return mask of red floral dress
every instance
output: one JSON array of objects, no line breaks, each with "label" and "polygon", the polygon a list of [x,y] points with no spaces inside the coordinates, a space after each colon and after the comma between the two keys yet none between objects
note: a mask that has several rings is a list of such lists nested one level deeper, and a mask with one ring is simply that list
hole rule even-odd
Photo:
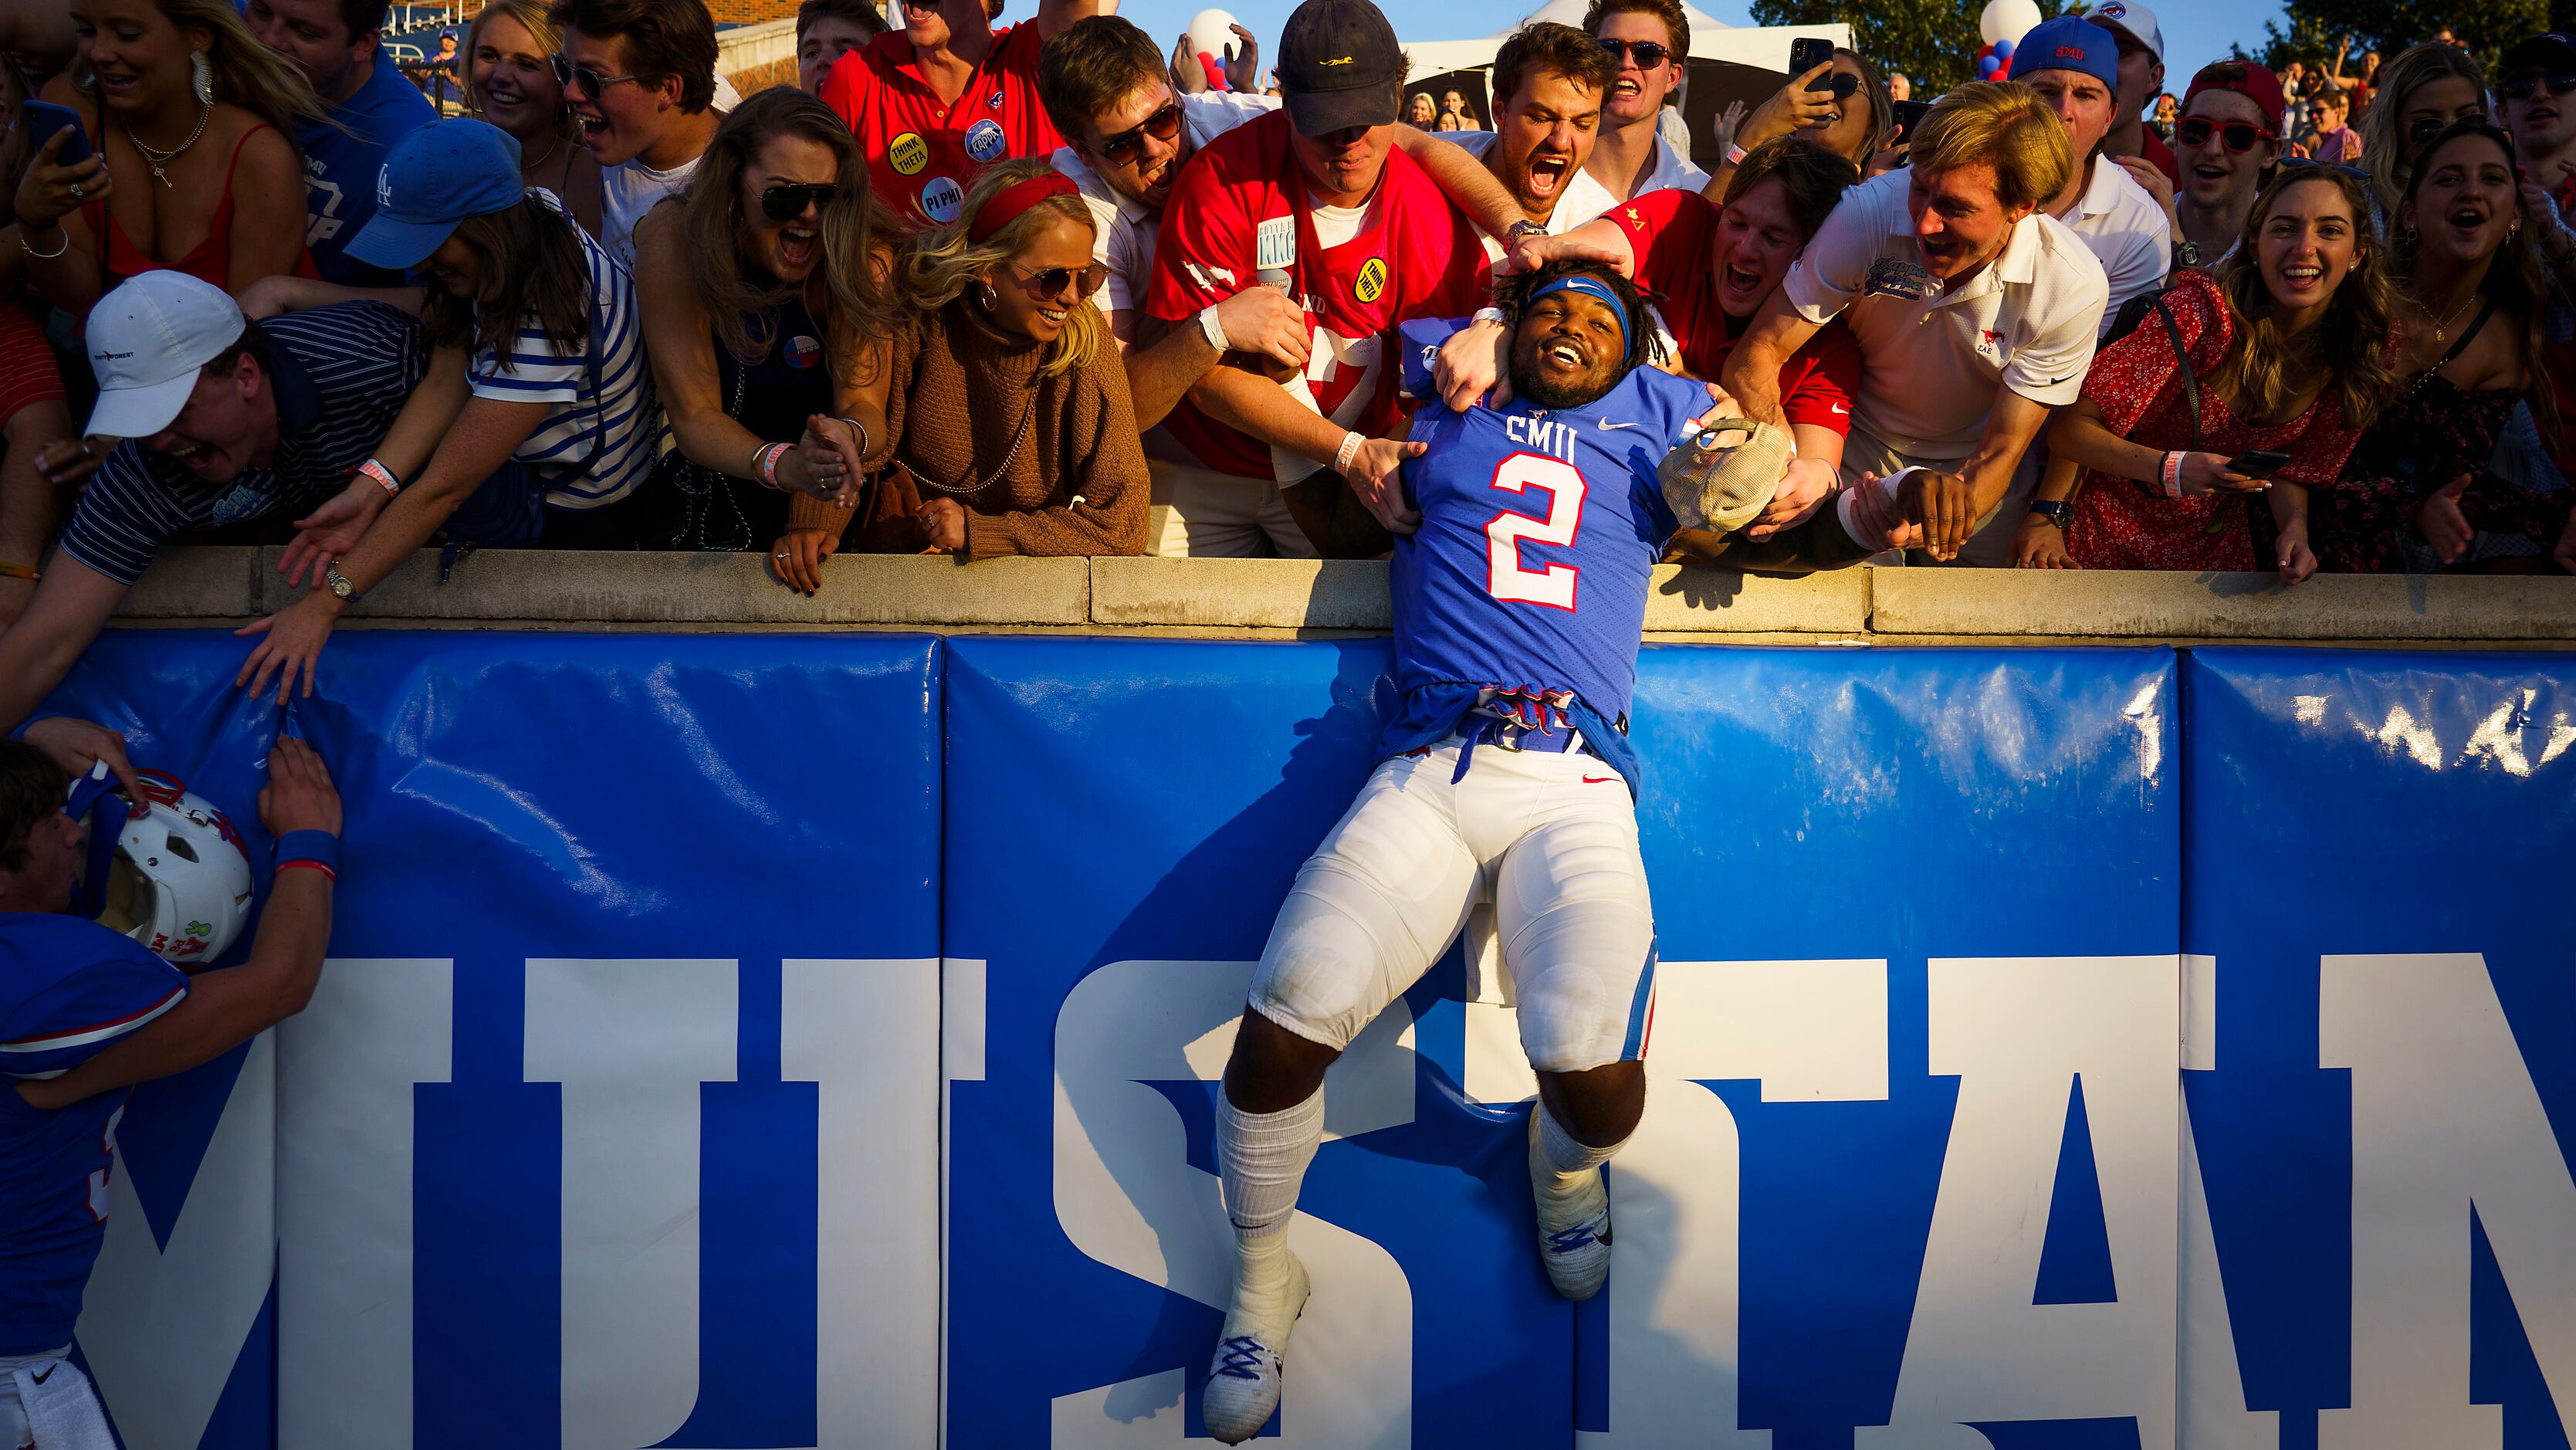
[{"label": "red floral dress", "polygon": [[[2257,568],[2249,507],[2269,509],[2262,495],[2211,494],[2170,500],[2159,487],[2088,469],[2082,476],[2067,528],[2068,551],[2076,563],[2091,569],[2250,571]],[[2274,477],[2315,488],[2332,487],[2360,434],[2344,426],[2331,388],[2297,418],[2273,427],[2253,427],[2238,419],[2206,384],[2231,344],[2234,322],[2214,280],[2204,271],[2179,272],[2163,298],[2179,329],[2195,376],[2202,380],[2200,450],[2226,455],[2260,448],[2288,453],[2292,461]],[[2193,448],[2184,388],[2171,334],[2152,311],[2132,333],[2098,351],[2083,390],[2114,434],[2163,452]]]}]

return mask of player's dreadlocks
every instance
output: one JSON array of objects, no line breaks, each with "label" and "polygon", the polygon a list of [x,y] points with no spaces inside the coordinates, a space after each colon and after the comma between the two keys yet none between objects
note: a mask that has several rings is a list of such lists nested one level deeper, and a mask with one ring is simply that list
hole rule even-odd
[{"label": "player's dreadlocks", "polygon": [[1632,324],[1627,329],[1627,351],[1621,375],[1640,366],[1661,365],[1667,356],[1657,329],[1649,324],[1645,303],[1630,281],[1605,263],[1581,259],[1563,259],[1545,264],[1536,271],[1504,279],[1497,288],[1496,305],[1505,315],[1508,325],[1516,331],[1528,296],[1537,288],[1564,276],[1582,274],[1603,282],[1615,293]]}]

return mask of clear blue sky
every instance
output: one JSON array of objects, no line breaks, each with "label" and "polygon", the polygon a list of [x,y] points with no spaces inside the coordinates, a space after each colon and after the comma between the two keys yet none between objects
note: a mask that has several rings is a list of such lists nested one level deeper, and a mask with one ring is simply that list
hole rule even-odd
[{"label": "clear blue sky", "polygon": [[[2168,88],[2179,95],[2198,66],[2225,56],[2232,41],[2254,50],[2263,38],[2263,21],[2281,17],[2280,0],[2147,0],[2156,11],[2167,43]],[[1498,4],[1463,5],[1422,0],[1381,0],[1401,39],[1407,42],[1468,38],[1501,30],[1538,5],[1539,0],[1503,0]],[[1119,12],[1162,40],[1176,39],[1192,17],[1212,0],[1122,0]],[[1221,5],[1256,33],[1267,54],[1295,0],[1231,0]],[[1745,0],[1693,0],[1701,10],[1729,23],[1752,24]],[[1023,18],[1034,5],[1029,0],[1012,0],[1005,18]]]}]

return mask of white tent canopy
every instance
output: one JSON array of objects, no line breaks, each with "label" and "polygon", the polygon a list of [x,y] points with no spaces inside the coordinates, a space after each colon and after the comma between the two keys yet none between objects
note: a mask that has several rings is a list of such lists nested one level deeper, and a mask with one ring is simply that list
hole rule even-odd
[{"label": "white tent canopy", "polygon": [[[1843,23],[1766,27],[1733,27],[1686,3],[1683,8],[1691,28],[1691,59],[1727,62],[1786,73],[1791,42],[1798,37],[1830,37],[1838,47],[1851,45],[1850,27]],[[1548,0],[1515,24],[1491,35],[1473,39],[1409,42],[1403,45],[1417,76],[1489,66],[1502,44],[1517,30],[1535,21],[1552,21],[1579,26],[1588,7],[1588,0]]]}]

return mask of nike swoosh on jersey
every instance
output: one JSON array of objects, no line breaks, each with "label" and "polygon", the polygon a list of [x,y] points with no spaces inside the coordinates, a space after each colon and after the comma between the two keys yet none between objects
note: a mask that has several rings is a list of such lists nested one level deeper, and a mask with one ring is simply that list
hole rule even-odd
[{"label": "nike swoosh on jersey", "polygon": [[1615,776],[1609,777],[1592,777],[1588,775],[1581,777],[1582,783],[1609,783],[1619,778]]},{"label": "nike swoosh on jersey", "polygon": [[1632,429],[1641,425],[1635,422],[1616,422],[1605,418],[1596,420],[1599,428],[1603,431],[1623,429]]},{"label": "nike swoosh on jersey", "polygon": [[1848,405],[1834,404],[1829,406],[1831,414],[1839,416],[1848,415],[1850,411]]}]

